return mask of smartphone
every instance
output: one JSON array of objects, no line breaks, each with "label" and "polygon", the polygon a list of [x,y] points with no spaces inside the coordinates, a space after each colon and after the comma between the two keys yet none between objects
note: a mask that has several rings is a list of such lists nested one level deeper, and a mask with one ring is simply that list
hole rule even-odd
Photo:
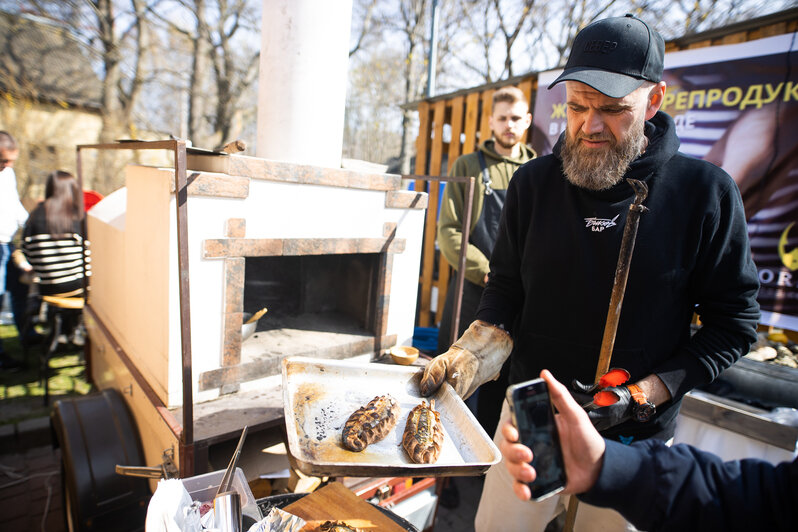
[{"label": "smartphone", "polygon": [[533,501],[541,501],[563,490],[566,482],[565,471],[557,428],[554,419],[554,412],[550,400],[547,386],[544,380],[539,378],[507,387],[507,397],[514,423],[519,432],[519,441],[531,449],[533,454],[531,465],[538,472],[534,482],[528,484]]}]

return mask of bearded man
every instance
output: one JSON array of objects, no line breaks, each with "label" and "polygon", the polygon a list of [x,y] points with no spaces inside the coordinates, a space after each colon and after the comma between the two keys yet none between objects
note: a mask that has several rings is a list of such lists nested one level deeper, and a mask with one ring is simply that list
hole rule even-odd
[{"label": "bearded man", "polygon": [[[578,33],[565,70],[552,85],[565,82],[567,95],[567,128],[551,155],[534,159],[519,169],[510,183],[498,236],[491,258],[489,279],[474,322],[452,347],[425,367],[421,393],[432,393],[445,379],[465,398],[484,381],[492,379],[509,356],[511,384],[533,379],[546,367],[559,381],[593,383],[624,226],[635,192],[626,179],[642,180],[649,189],[641,217],[612,357],[612,366],[626,369],[631,376],[625,385],[612,388],[619,401],[588,413],[603,437],[625,443],[650,438],[671,440],[682,396],[697,385],[709,383],[750,349],[759,317],[757,272],[751,258],[742,201],[735,182],[717,166],[681,154],[673,120],[659,110],[667,87],[662,80],[664,40],[642,21],[630,15],[595,22]],[[536,503],[518,501],[512,493],[513,480],[501,463],[489,470],[476,519],[476,530],[544,530],[548,522],[564,510],[567,497],[558,495]],[[625,530],[629,526],[617,512],[581,504],[577,516],[575,530]],[[699,315],[703,326],[691,337],[692,314]],[[500,426],[510,417],[505,403]],[[501,431],[493,439],[501,444]]]}]

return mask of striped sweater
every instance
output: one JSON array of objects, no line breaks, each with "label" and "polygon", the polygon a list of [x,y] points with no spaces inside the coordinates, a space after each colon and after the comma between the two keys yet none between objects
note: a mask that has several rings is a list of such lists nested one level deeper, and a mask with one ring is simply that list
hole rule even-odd
[{"label": "striped sweater", "polygon": [[84,250],[84,241],[81,235],[81,222],[75,221],[72,233],[58,235],[48,234],[47,229],[44,204],[40,203],[30,214],[23,233],[22,249],[26,258],[33,268],[38,280],[39,292],[43,295],[74,294],[83,288],[84,262],[86,274],[90,275],[90,257],[87,240]]}]

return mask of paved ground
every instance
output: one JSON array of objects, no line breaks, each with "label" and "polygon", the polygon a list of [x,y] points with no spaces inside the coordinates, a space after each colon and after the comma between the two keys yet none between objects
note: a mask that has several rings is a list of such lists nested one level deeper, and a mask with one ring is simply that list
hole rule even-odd
[{"label": "paved ground", "polygon": [[[30,353],[27,368],[12,372],[0,372],[0,502],[0,531],[31,532],[35,531],[62,532],[65,528],[62,500],[60,451],[53,449],[48,407],[44,406],[43,393],[36,356],[37,350]],[[50,380],[51,405],[58,397],[86,393],[90,388],[85,380],[83,364],[79,364],[78,350],[55,356],[51,361],[52,370]],[[4,348],[9,355],[17,360],[24,359],[14,328],[3,324],[2,333]]]},{"label": "paved ground", "polygon": [[3,500],[1,530],[60,532],[65,531],[62,502],[60,471],[60,453],[53,450],[51,446],[46,445],[0,454],[0,500]]}]

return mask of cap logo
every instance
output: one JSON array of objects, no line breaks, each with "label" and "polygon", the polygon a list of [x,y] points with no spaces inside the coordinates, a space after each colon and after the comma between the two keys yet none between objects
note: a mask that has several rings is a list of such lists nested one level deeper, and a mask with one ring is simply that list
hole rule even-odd
[{"label": "cap logo", "polygon": [[580,82],[611,98],[622,98],[641,86],[644,81],[659,82],[662,78],[665,45],[662,36],[650,28],[645,22],[629,15],[622,17],[612,17],[596,21],[584,27],[574,38],[571,52],[561,74],[550,84],[549,88],[564,81],[573,81]]},{"label": "cap logo", "polygon": [[606,54],[616,49],[618,45],[618,43],[614,41],[602,40],[592,40],[585,43],[584,53],[601,53]]}]

